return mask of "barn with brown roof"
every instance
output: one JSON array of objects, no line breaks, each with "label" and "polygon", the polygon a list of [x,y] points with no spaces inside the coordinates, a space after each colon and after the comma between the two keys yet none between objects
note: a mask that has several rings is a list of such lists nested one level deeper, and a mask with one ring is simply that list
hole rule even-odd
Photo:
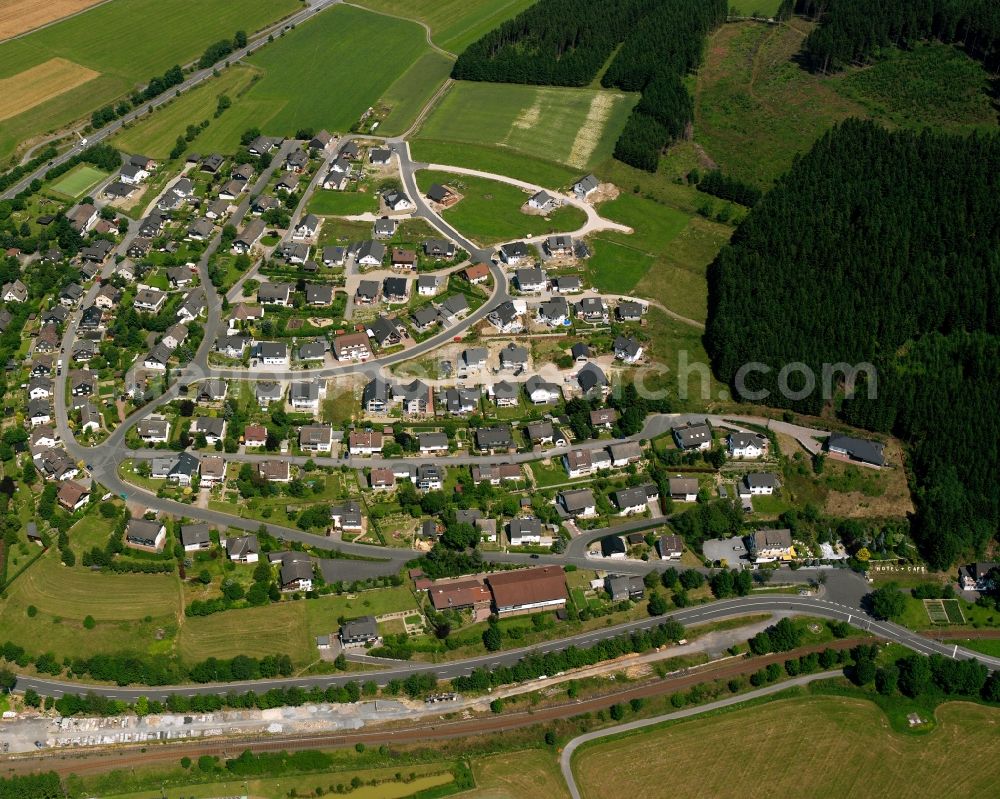
[{"label": "barn with brown roof", "polygon": [[487,579],[493,595],[493,604],[498,615],[505,616],[554,609],[565,606],[567,598],[564,570],[556,565],[491,574]]}]

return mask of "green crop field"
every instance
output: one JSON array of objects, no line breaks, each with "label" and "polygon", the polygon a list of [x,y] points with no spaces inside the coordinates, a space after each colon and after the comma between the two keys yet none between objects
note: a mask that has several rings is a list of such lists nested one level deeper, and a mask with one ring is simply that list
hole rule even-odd
[{"label": "green crop field", "polygon": [[[806,796],[811,797],[936,797],[955,790],[971,795],[991,793],[1000,773],[994,750],[1000,711],[967,703],[951,703],[937,708],[938,725],[929,738],[893,733],[883,712],[871,702],[844,698],[810,697],[770,702],[764,705],[682,722],[583,748],[574,758],[574,770],[583,798],[662,795],[663,775],[649,766],[664,752],[670,752],[670,796],[680,797]],[[770,756],[761,757],[760,741],[767,741]]]},{"label": "green crop field", "polygon": [[769,17],[775,14],[780,4],[780,0],[729,0],[729,6],[731,11],[744,16],[762,16]]},{"label": "green crop field", "polygon": [[432,39],[436,45],[456,55],[460,53],[471,43],[503,22],[533,4],[537,0],[362,0],[357,4],[388,14],[418,20],[430,28]]},{"label": "green crop field", "polygon": [[[428,48],[423,30],[416,23],[389,18],[353,6],[337,5],[288,33],[247,60],[249,64],[263,71],[263,77],[255,84],[198,138],[198,148],[205,150],[234,151],[242,131],[255,126],[272,135],[294,135],[297,129],[309,127],[339,132],[348,130]],[[359,43],[377,44],[377,57],[372,49]],[[426,85],[428,96],[434,87]]]},{"label": "green crop field", "polygon": [[579,229],[586,220],[585,213],[574,206],[564,206],[551,213],[548,218],[522,213],[520,209],[530,196],[518,187],[483,178],[425,170],[417,173],[418,185],[423,192],[433,183],[445,183],[463,195],[463,199],[454,206],[443,211],[443,216],[461,232],[479,243],[488,244],[549,233],[565,233]]},{"label": "green crop field", "polygon": [[465,82],[457,82],[448,91],[419,129],[419,138],[498,146],[513,149],[541,159],[563,163],[580,170],[591,168],[610,157],[613,147],[638,96],[602,90]]},{"label": "green crop field", "polygon": [[86,164],[79,164],[61,177],[50,187],[50,191],[71,199],[76,199],[83,196],[93,187],[103,180],[108,177],[108,173]]},{"label": "green crop field", "polygon": [[[220,123],[214,116],[220,95],[227,95],[234,103],[239,101],[239,94],[248,87],[258,71],[243,65],[235,65],[223,71],[218,78],[211,80],[173,100],[166,106],[143,118],[115,136],[110,143],[126,152],[143,154],[158,159],[167,158],[179,135],[183,135],[189,124],[198,124],[203,120],[209,120],[211,125]],[[199,147],[200,138],[191,147]]]},{"label": "green crop field", "polygon": [[301,7],[295,0],[224,0],[194,7],[186,0],[113,0],[18,39],[0,43],[0,79],[9,78],[59,57],[101,74],[79,89],[63,91],[59,86],[37,85],[37,96],[30,107],[0,124],[0,158],[9,155],[22,140],[56,129],[113,100],[173,66],[195,60],[209,44],[223,38],[231,38],[236,30],[255,31]]}]

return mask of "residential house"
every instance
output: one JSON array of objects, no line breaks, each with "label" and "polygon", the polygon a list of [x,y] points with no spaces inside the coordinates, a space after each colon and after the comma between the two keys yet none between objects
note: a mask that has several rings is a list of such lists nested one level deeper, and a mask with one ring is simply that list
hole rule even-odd
[{"label": "residential house", "polygon": [[478,347],[465,349],[462,353],[461,357],[466,369],[475,370],[485,368],[488,356],[488,349]]},{"label": "residential house", "polygon": [[454,243],[448,240],[434,238],[425,240],[422,245],[424,253],[427,257],[437,260],[450,260],[454,258],[456,253],[456,248]]},{"label": "residential house", "polygon": [[620,536],[608,536],[600,540],[600,544],[602,557],[612,559],[625,559],[627,556],[627,547],[624,539]]},{"label": "residential house", "polygon": [[401,402],[403,415],[417,416],[427,414],[431,406],[432,399],[431,390],[427,385],[419,380],[415,380],[408,384],[399,384],[393,390],[393,399]]},{"label": "residential house", "polygon": [[254,350],[254,356],[259,360],[262,365],[269,366],[282,366],[287,367],[289,363],[288,349],[286,344],[282,342],[258,342]]},{"label": "residential house", "polygon": [[320,220],[315,214],[309,213],[304,216],[295,227],[293,231],[293,238],[302,239],[310,239],[316,236],[320,226]]},{"label": "residential house", "polygon": [[518,405],[518,401],[520,390],[519,384],[504,381],[500,381],[491,387],[491,394],[494,402],[498,408],[507,407],[514,407]]},{"label": "residential house", "polygon": [[577,381],[580,389],[584,395],[591,396],[606,394],[609,388],[609,383],[606,376],[599,366],[592,362],[589,362],[579,370],[577,374]]},{"label": "residential house", "polygon": [[481,262],[463,269],[463,274],[466,280],[471,284],[476,285],[484,283],[489,279],[489,265]]},{"label": "residential house", "polygon": [[418,439],[419,453],[424,454],[447,453],[449,448],[448,438],[446,434],[438,432],[426,432],[418,434]]},{"label": "residential house", "polygon": [[210,549],[211,545],[210,529],[208,525],[203,523],[198,523],[194,524],[185,524],[180,527],[180,535],[181,543],[185,552],[192,552]]},{"label": "residential house", "polygon": [[208,445],[213,446],[225,437],[226,419],[219,417],[195,417],[192,421],[190,432],[193,435],[204,435]]},{"label": "residential house", "polygon": [[332,305],[334,296],[334,287],[329,284],[307,283],[305,286],[305,300],[307,305],[319,307],[328,307]]},{"label": "residential house", "polygon": [[219,402],[225,399],[227,392],[227,385],[225,380],[221,379],[208,379],[199,383],[198,388],[197,400],[202,403],[215,402]]},{"label": "residential house", "polygon": [[580,179],[573,185],[572,190],[578,199],[584,200],[591,196],[598,189],[600,184],[597,178],[592,174],[588,174]]},{"label": "residential house", "polygon": [[244,443],[247,448],[261,448],[266,445],[268,433],[263,425],[252,424],[245,427],[243,439]]},{"label": "residential house", "polygon": [[751,560],[756,563],[764,563],[782,560],[792,560],[795,556],[790,529],[763,529],[746,536],[744,540]]},{"label": "residential house", "polygon": [[519,268],[515,270],[515,279],[517,283],[518,290],[523,293],[540,293],[547,287],[547,279],[544,271],[538,267],[531,267],[529,268]]},{"label": "residential house", "polygon": [[533,444],[552,444],[555,433],[553,425],[551,421],[531,422],[526,427],[526,434],[529,441]]},{"label": "residential house", "polygon": [[387,468],[375,468],[371,470],[369,477],[369,485],[374,490],[392,490],[395,486],[395,476],[392,470]]},{"label": "residential house", "polygon": [[255,396],[261,409],[265,410],[269,407],[271,403],[282,401],[284,393],[283,387],[281,383],[274,381],[257,381],[254,386]]},{"label": "residential house", "polygon": [[294,289],[293,285],[289,283],[273,283],[267,282],[262,284],[258,287],[257,296],[258,303],[276,305],[283,307],[289,307],[291,303],[291,295]]},{"label": "residential house", "polygon": [[656,543],[657,551],[661,560],[678,560],[682,557],[683,551],[683,542],[679,535],[670,534],[660,536]]},{"label": "residential house", "polygon": [[416,487],[422,491],[440,490],[443,486],[444,474],[444,470],[435,464],[422,464],[417,467],[417,474]]},{"label": "residential house", "polygon": [[631,301],[620,301],[616,308],[616,314],[619,320],[623,322],[636,322],[641,321],[642,316],[645,311],[645,306],[639,302]]},{"label": "residential house", "polygon": [[171,425],[169,421],[163,418],[151,417],[138,422],[136,429],[138,435],[146,444],[152,444],[165,443],[169,440],[169,436]]},{"label": "residential house", "polygon": [[398,345],[402,341],[400,326],[395,320],[380,316],[370,324],[367,330],[369,336],[376,344],[381,349]]},{"label": "residential house", "polygon": [[699,492],[699,484],[697,478],[687,478],[676,477],[668,479],[668,483],[671,499],[678,501],[693,502],[697,500],[697,496]]},{"label": "residential house", "polygon": [[204,488],[220,484],[225,481],[226,473],[226,462],[223,456],[219,455],[205,455],[202,459],[201,463],[200,486]]},{"label": "residential house", "polygon": [[439,308],[441,316],[448,322],[452,322],[456,319],[465,315],[469,310],[468,302],[464,294],[454,294],[444,299]]},{"label": "residential house", "polygon": [[356,251],[355,258],[356,263],[363,266],[380,266],[385,258],[386,250],[384,244],[373,240],[368,240],[361,243]]},{"label": "residential house", "polygon": [[365,412],[372,414],[383,414],[387,413],[390,396],[390,392],[388,384],[379,377],[375,377],[365,385],[362,397],[362,406]]},{"label": "residential house", "polygon": [[375,220],[373,224],[373,237],[385,239],[390,238],[395,234],[398,226],[397,220],[389,217],[384,216]]},{"label": "residential house", "polygon": [[389,148],[372,148],[369,152],[369,162],[373,165],[382,166],[387,165],[391,162],[392,152]]},{"label": "residential house", "polygon": [[419,296],[435,296],[438,292],[443,283],[442,279],[436,275],[423,275],[417,278],[417,291]]},{"label": "residential house", "polygon": [[321,398],[325,395],[325,382],[317,380],[309,380],[305,381],[293,381],[290,386],[289,393],[290,403],[295,410],[304,411],[309,411],[314,413],[318,411]]},{"label": "residential house", "polygon": [[593,323],[605,323],[609,321],[608,308],[601,297],[585,297],[576,304],[576,312],[578,317],[585,321]]},{"label": "residential house", "polygon": [[263,220],[259,218],[252,218],[245,226],[233,242],[232,249],[236,254],[248,254],[259,241],[265,232],[266,226]]},{"label": "residential house", "polygon": [[497,306],[487,314],[487,320],[493,325],[502,333],[518,333],[523,330],[523,326],[520,320],[520,315],[516,307],[512,301],[505,301]]},{"label": "residential house", "polygon": [[628,364],[633,364],[637,362],[641,359],[643,352],[643,348],[639,341],[632,337],[619,336],[615,338],[613,345],[615,358],[623,361]]},{"label": "residential house", "polygon": [[584,363],[588,361],[592,355],[589,346],[585,343],[579,342],[572,345],[570,352],[571,356],[576,363]]},{"label": "residential house", "polygon": [[727,437],[727,448],[730,457],[742,459],[756,459],[762,457],[767,449],[767,437],[759,433],[749,432],[731,432]]},{"label": "residential house", "polygon": [[378,644],[381,640],[375,618],[369,615],[345,622],[341,627],[339,634],[341,643],[344,648],[365,648]]},{"label": "residential house", "polygon": [[156,314],[161,311],[167,299],[167,294],[155,288],[142,288],[136,294],[133,303],[133,305],[137,311]]},{"label": "residential house", "polygon": [[417,256],[415,251],[401,248],[392,248],[390,260],[392,269],[406,271],[414,271],[417,267]]},{"label": "residential house", "polygon": [[380,432],[369,430],[363,431],[352,431],[348,436],[349,450],[350,455],[373,455],[377,453],[381,453],[383,446],[383,434]]},{"label": "residential house", "polygon": [[523,477],[520,466],[516,464],[509,463],[507,464],[495,464],[472,466],[471,473],[473,481],[476,485],[482,482],[488,482],[492,485],[500,485],[502,481],[520,481]]},{"label": "residential house", "polygon": [[372,354],[367,333],[343,334],[334,338],[333,345],[334,355],[338,361],[366,361]]},{"label": "residential house", "polygon": [[217,352],[230,358],[237,359],[242,358],[245,348],[251,343],[251,339],[247,336],[235,335],[220,335],[217,340],[215,347]]},{"label": "residential house", "polygon": [[157,552],[162,551],[166,536],[166,528],[161,520],[147,520],[143,518],[131,518],[127,524],[125,536],[125,545],[140,549]]},{"label": "residential house", "polygon": [[531,257],[531,251],[527,244],[523,241],[517,241],[502,245],[499,251],[501,259],[506,264],[511,265],[515,265]]},{"label": "residential house", "polygon": [[837,433],[832,433],[829,438],[826,446],[829,453],[836,458],[856,462],[875,467],[881,467],[885,465],[884,444],[874,441],[852,437]]},{"label": "residential house", "polygon": [[525,382],[525,391],[530,401],[534,405],[549,405],[557,403],[561,398],[561,389],[559,385],[545,381],[539,375],[534,375]]},{"label": "residential house", "polygon": [[506,425],[492,428],[480,428],[476,429],[475,434],[476,446],[480,451],[489,452],[502,452],[509,451],[514,446],[512,431],[510,427]]},{"label": "residential house", "polygon": [[612,493],[612,500],[617,508],[620,516],[624,516],[643,513],[647,510],[647,489],[643,486],[636,486],[618,490]]},{"label": "residential house", "polygon": [[330,512],[330,517],[334,528],[350,532],[358,532],[363,530],[363,518],[360,504],[353,500],[348,500],[344,504],[331,507]]},{"label": "residential house", "polygon": [[258,540],[256,535],[247,535],[239,537],[227,539],[225,545],[228,559],[233,562],[244,564],[257,563],[259,560],[260,549]]},{"label": "residential house", "polygon": [[317,341],[309,341],[300,345],[297,354],[298,361],[310,362],[324,362],[326,357],[327,349],[327,343],[322,339]]},{"label": "residential house", "polygon": [[332,450],[332,428],[328,425],[303,425],[299,431],[299,447],[304,451],[319,453],[330,453]]},{"label": "residential house", "polygon": [[780,485],[777,476],[771,473],[757,472],[753,472],[745,475],[743,481],[747,491],[754,496],[768,496],[773,494]]},{"label": "residential house", "polygon": [[167,347],[172,350],[180,346],[186,341],[188,334],[188,328],[183,324],[177,323],[167,328],[161,341]]},{"label": "residential house", "polygon": [[567,294],[578,293],[583,290],[581,280],[578,276],[572,275],[555,277],[552,282],[552,291],[561,294]]},{"label": "residential house", "polygon": [[553,327],[559,326],[563,325],[569,316],[569,305],[565,298],[561,297],[554,297],[541,303],[538,309],[538,321]]},{"label": "residential house", "polygon": [[533,517],[518,517],[510,520],[508,524],[508,537],[511,546],[540,545],[551,545],[553,538],[548,535],[543,534],[543,528],[540,520]]},{"label": "residential house", "polygon": [[530,197],[527,204],[531,209],[538,210],[547,211],[554,205],[556,201],[554,197],[544,190],[540,190]]},{"label": "residential house", "polygon": [[200,470],[200,462],[199,458],[188,452],[181,452],[174,463],[167,475],[167,479],[182,486],[190,486]]},{"label": "residential house", "polygon": [[618,418],[618,414],[616,410],[612,408],[602,408],[590,412],[590,423],[593,428],[598,429],[611,430]]},{"label": "residential house", "polygon": [[408,286],[409,282],[406,278],[390,276],[383,279],[382,289],[383,299],[389,303],[401,303],[406,302],[409,293]]},{"label": "residential house", "polygon": [[572,256],[574,249],[574,243],[572,237],[568,235],[554,235],[547,238],[545,242],[545,250],[550,256],[559,257]]},{"label": "residential house", "polygon": [[265,479],[270,482],[289,482],[291,478],[289,464],[287,460],[269,460],[258,463],[258,473]]},{"label": "residential house", "polygon": [[386,208],[393,212],[400,212],[412,210],[415,206],[413,202],[407,197],[405,193],[397,189],[390,189],[382,193],[382,199]]},{"label": "residential house", "polygon": [[643,453],[640,444],[635,441],[621,441],[610,444],[608,450],[614,468],[624,468],[625,466],[639,462],[642,458]]},{"label": "residential house", "polygon": [[706,423],[691,423],[673,428],[672,432],[674,440],[679,449],[689,451],[708,451],[712,445],[712,432],[710,426]]},{"label": "residential house", "polygon": [[576,517],[591,517],[596,515],[596,502],[592,490],[588,488],[560,492],[557,496],[558,503],[569,516]]},{"label": "residential house", "polygon": [[88,504],[90,496],[90,491],[78,483],[70,480],[62,482],[59,488],[56,497],[58,504],[67,511],[72,513]]}]

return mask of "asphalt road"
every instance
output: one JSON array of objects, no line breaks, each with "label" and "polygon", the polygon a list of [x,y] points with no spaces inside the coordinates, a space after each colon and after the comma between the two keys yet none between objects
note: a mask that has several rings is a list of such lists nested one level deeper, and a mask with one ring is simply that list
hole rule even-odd
[{"label": "asphalt road", "polygon": [[[549,641],[533,646],[507,650],[449,663],[434,664],[400,661],[398,666],[373,673],[309,676],[230,683],[218,683],[152,687],[111,687],[22,675],[18,677],[17,690],[33,688],[40,694],[58,697],[66,693],[82,693],[91,691],[104,696],[131,702],[142,696],[162,700],[172,694],[191,695],[254,691],[261,692],[276,688],[340,685],[351,680],[370,679],[382,685],[393,679],[404,679],[413,673],[432,672],[442,681],[469,674],[476,668],[494,669],[501,665],[512,665],[529,654],[563,650],[569,646],[586,647],[608,638],[655,626],[667,617],[652,617],[598,629],[573,636]],[[677,611],[669,616],[689,627],[743,615],[779,612],[786,615],[806,615],[848,622],[880,638],[900,644],[922,654],[938,654],[959,659],[977,659],[991,669],[1000,668],[1000,659],[928,639],[897,624],[874,620],[857,608],[842,604],[827,596],[807,597],[788,595],[753,595],[746,597],[718,601]]]},{"label": "asphalt road", "polygon": [[807,675],[804,675],[709,703],[649,718],[626,723],[584,734],[570,740],[563,749],[560,756],[560,767],[572,799],[582,799],[572,771],[572,758],[579,747],[585,744],[622,733],[644,729],[664,722],[689,718],[723,708],[741,704],[762,697],[774,694],[792,687],[805,685],[817,680],[828,679],[842,675],[843,671],[829,671]]},{"label": "asphalt road", "polygon": [[[155,109],[173,100],[178,93],[184,93],[212,77],[218,66],[213,66],[193,72],[181,83],[105,126],[89,134],[85,146],[80,142],[40,167],[0,194],[0,199],[10,199],[28,187],[33,180],[43,178],[47,171],[66,162],[88,146],[101,142],[113,136],[128,124]],[[264,29],[245,47],[235,51],[225,59],[231,63],[240,61],[263,44],[271,33],[276,33],[287,26],[301,24],[329,6],[337,4],[343,0],[314,0],[301,11]],[[80,135],[79,131],[69,131],[69,136],[74,132]]]}]

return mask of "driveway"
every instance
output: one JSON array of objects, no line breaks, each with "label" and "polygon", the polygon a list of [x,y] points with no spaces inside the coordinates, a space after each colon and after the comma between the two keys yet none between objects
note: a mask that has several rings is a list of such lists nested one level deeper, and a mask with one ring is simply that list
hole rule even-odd
[{"label": "driveway", "polygon": [[716,539],[706,540],[703,544],[703,552],[705,557],[711,561],[727,561],[731,568],[741,567],[749,567],[747,550],[742,538],[738,537],[727,539]]}]

